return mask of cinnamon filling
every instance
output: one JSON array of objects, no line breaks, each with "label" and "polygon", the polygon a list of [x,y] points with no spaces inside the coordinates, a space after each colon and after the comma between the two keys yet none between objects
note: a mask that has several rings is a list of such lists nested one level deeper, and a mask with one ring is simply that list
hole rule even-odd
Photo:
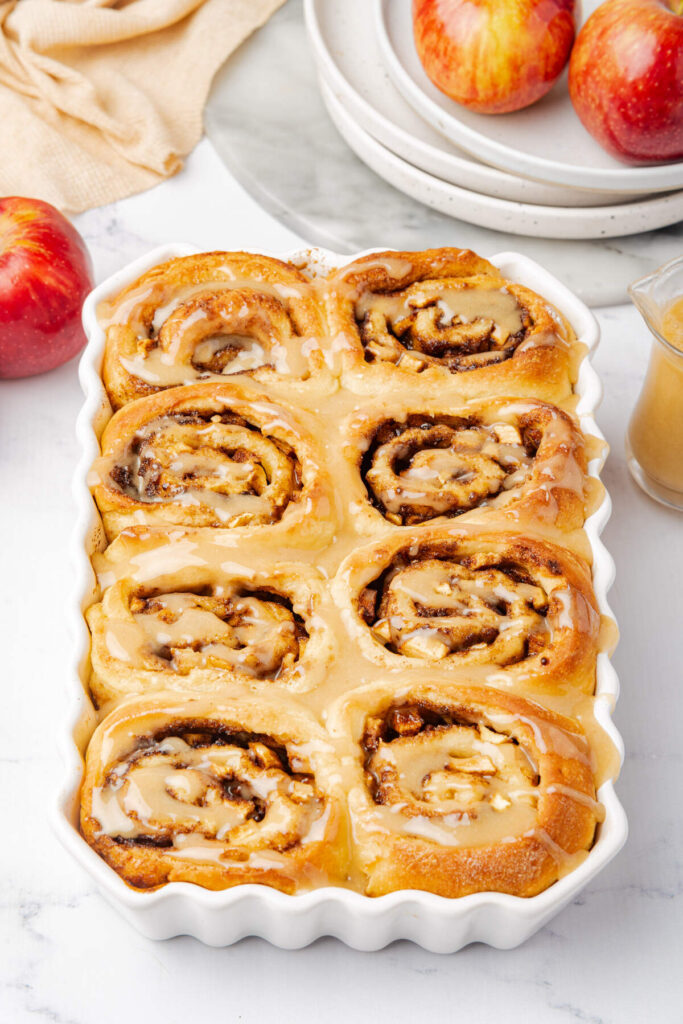
[{"label": "cinnamon filling", "polygon": [[528,475],[538,446],[528,433],[509,423],[485,425],[471,419],[443,416],[437,417],[412,414],[403,422],[388,420],[379,426],[362,461],[361,472],[370,499],[388,521],[398,525],[416,525],[440,516],[455,516],[486,503],[501,491],[521,487]]},{"label": "cinnamon filling", "polygon": [[193,293],[190,288],[183,301],[181,289],[177,303],[172,303],[168,316],[157,325],[155,321],[165,315],[165,311],[155,313],[155,318],[145,321],[143,336],[138,339],[138,358],[145,361],[149,371],[154,368],[161,377],[165,376],[171,363],[176,367],[185,366],[199,380],[205,375],[227,375],[249,372],[262,367],[273,366],[278,357],[278,347],[296,333],[278,301],[269,295],[217,288]]},{"label": "cinnamon filling", "polygon": [[[94,795],[102,833],[118,844],[133,846],[151,846],[175,851],[178,856],[189,842],[201,844],[208,858],[211,845],[219,842],[225,851],[230,846],[265,847],[283,852],[302,840],[312,821],[321,815],[324,801],[316,786],[314,777],[300,759],[293,762],[285,746],[270,736],[229,729],[220,723],[204,720],[188,720],[138,739],[135,750],[111,768]],[[263,833],[254,830],[262,825]]]},{"label": "cinnamon filling", "polygon": [[261,432],[258,427],[236,414],[225,411],[221,413],[186,412],[161,416],[137,431],[126,451],[116,457],[108,475],[116,488],[136,501],[154,503],[180,502],[200,507],[214,517],[213,526],[238,526],[279,521],[290,502],[296,499],[302,488],[301,466],[295,452],[285,442]]},{"label": "cinnamon filling", "polygon": [[505,666],[520,662],[545,650],[552,640],[546,617],[549,605],[546,592],[521,568],[504,564],[496,556],[484,554],[448,559],[436,555],[425,557],[398,557],[358,598],[359,613],[378,641],[392,653],[437,661],[454,658],[472,663],[493,663]]},{"label": "cinnamon filling", "polygon": [[356,305],[355,318],[367,362],[386,361],[420,372],[435,364],[445,366],[452,372],[460,372],[503,361],[511,357],[527,335],[532,324],[529,312],[504,288],[477,288],[462,281],[445,279],[441,281],[419,281],[405,289],[387,292],[368,292]]},{"label": "cinnamon filling", "polygon": [[130,610],[135,624],[141,628],[148,655],[162,667],[185,676],[195,668],[228,667],[255,679],[274,680],[299,662],[309,638],[305,623],[293,610],[291,602],[280,594],[267,591],[252,591],[240,586],[218,585],[200,590],[145,595],[142,591],[131,599]]},{"label": "cinnamon filling", "polygon": [[463,708],[456,709],[419,702],[393,706],[384,713],[368,719],[361,743],[366,784],[375,804],[392,808],[406,818],[435,820],[451,825],[471,823],[483,816],[508,812],[532,820],[537,806],[540,777],[531,757],[514,736],[486,724]]}]

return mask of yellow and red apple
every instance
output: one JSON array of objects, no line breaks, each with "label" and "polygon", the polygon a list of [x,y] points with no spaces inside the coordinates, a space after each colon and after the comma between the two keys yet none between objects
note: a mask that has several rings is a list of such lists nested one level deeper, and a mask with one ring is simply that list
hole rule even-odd
[{"label": "yellow and red apple", "polygon": [[90,256],[80,235],[65,217],[50,204],[34,199],[15,197],[0,197],[0,378],[31,376],[57,367],[76,355],[83,347],[86,341],[81,322],[81,311],[84,299],[93,286]]},{"label": "yellow and red apple", "polygon": [[632,162],[667,161],[683,159],[683,0],[607,0],[590,17],[579,33],[570,61],[569,86],[572,102],[584,126],[605,149],[622,160]]},{"label": "yellow and red apple", "polygon": [[548,92],[566,65],[576,33],[578,0],[413,0],[413,27],[417,52],[428,76],[437,87],[449,97],[479,113],[496,114],[517,110],[532,104]]}]

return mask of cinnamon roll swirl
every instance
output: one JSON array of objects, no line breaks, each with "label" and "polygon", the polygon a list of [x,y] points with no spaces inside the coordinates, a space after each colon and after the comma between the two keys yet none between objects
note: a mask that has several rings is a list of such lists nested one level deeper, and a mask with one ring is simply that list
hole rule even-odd
[{"label": "cinnamon roll swirl", "polygon": [[292,265],[267,257],[244,253],[212,252],[169,260],[151,269],[97,311],[106,333],[103,380],[113,408],[168,387],[192,383],[200,379],[223,379],[229,375],[248,375],[259,381],[303,381],[323,370],[325,364],[319,342],[323,329],[322,315],[308,279]]},{"label": "cinnamon roll swirl", "polygon": [[586,564],[563,549],[535,538],[509,533],[463,528],[426,527],[408,536],[400,530],[388,540],[358,549],[342,563],[332,588],[353,639],[373,662],[396,670],[416,667],[474,671],[498,685],[534,685],[562,692],[571,686],[592,693],[601,621]]},{"label": "cinnamon roll swirl", "polygon": [[[98,707],[133,694],[162,690],[218,693],[239,684],[254,689],[305,692],[320,684],[333,653],[334,642],[322,612],[326,600],[321,574],[307,565],[275,561],[257,568],[237,561],[235,553],[206,548],[190,534],[170,540],[152,537],[150,543],[122,534],[107,554],[107,564],[116,571],[119,560],[119,576],[105,589],[102,600],[85,611],[92,637],[90,690]],[[106,582],[110,573],[100,574]]]},{"label": "cinnamon roll swirl", "polygon": [[408,402],[391,400],[353,414],[345,426],[345,457],[353,468],[353,490],[350,506],[359,533],[378,533],[388,526],[415,526],[484,511],[489,519],[493,512],[504,511],[504,518],[535,517],[540,523],[566,532],[582,527],[589,497],[585,440],[570,416],[556,407],[533,400],[494,399],[457,406],[413,398]]},{"label": "cinnamon roll swirl", "polygon": [[88,843],[132,887],[148,890],[172,881],[188,881],[216,891],[244,883],[261,883],[291,894],[343,878],[347,860],[346,826],[338,780],[338,769],[330,742],[306,710],[266,699],[251,704],[230,697],[183,699],[167,694],[126,703],[104,720],[95,733],[88,748],[81,806],[81,830]]},{"label": "cinnamon roll swirl", "polygon": [[418,252],[386,252],[371,254],[339,269],[328,278],[326,295],[331,334],[336,348],[342,352],[345,386],[364,393],[417,382],[439,394],[445,388],[466,398],[510,393],[556,401],[569,395],[575,372],[572,354],[573,331],[561,314],[533,291],[505,279],[492,264],[467,250],[445,248]]},{"label": "cinnamon roll swirl", "polygon": [[109,539],[132,524],[171,524],[228,529],[266,527],[280,534],[291,531],[304,515],[317,523],[307,536],[313,544],[322,532],[332,530],[330,488],[318,446],[300,422],[294,410],[231,382],[174,388],[127,405],[113,416],[102,433],[102,458],[97,461],[90,476],[94,494]]},{"label": "cinnamon roll swirl", "polygon": [[382,682],[360,687],[344,696],[331,710],[327,724],[354,766],[347,796],[357,854],[367,878],[367,894],[375,896],[401,889],[423,889],[450,898],[488,890],[526,897],[536,895],[577,865],[589,850],[602,809],[596,801],[590,748],[578,724],[527,700],[484,687],[420,684],[401,687]]}]

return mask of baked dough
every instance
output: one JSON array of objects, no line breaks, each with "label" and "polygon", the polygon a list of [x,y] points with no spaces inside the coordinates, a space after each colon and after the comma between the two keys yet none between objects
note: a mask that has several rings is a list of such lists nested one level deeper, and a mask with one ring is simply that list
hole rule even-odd
[{"label": "baked dough", "polygon": [[590,501],[585,440],[572,416],[554,406],[531,399],[496,398],[449,404],[440,399],[422,399],[419,393],[398,398],[391,395],[366,405],[349,416],[342,427],[345,457],[349,466],[350,509],[359,534],[370,536],[382,534],[388,527],[433,525],[442,520],[498,522],[514,527],[520,520],[533,520],[542,529],[565,535],[582,528]]},{"label": "baked dough", "polygon": [[[332,489],[319,446],[300,421],[294,409],[235,383],[198,384],[166,390],[129,404],[115,414],[106,426],[101,440],[102,456],[90,472],[93,491],[109,540],[125,528],[136,524],[167,525],[274,531],[281,543],[300,526],[301,519],[314,517],[321,531],[334,531]],[[317,533],[311,528],[307,535],[312,542]]]},{"label": "baked dough", "polygon": [[307,712],[263,697],[257,704],[229,698],[198,698],[161,694],[125,704],[101,723],[89,744],[81,804],[81,829],[88,842],[133,887],[149,890],[171,881],[193,882],[210,889],[224,889],[238,884],[259,883],[290,893],[340,881],[346,874],[347,830],[335,756],[329,739]]},{"label": "baked dough", "polygon": [[430,394],[472,397],[511,394],[555,401],[567,397],[577,374],[572,352],[576,339],[572,329],[560,312],[531,290],[505,279],[494,265],[468,250],[443,248],[418,252],[384,252],[368,254],[329,275],[325,294],[330,332],[342,354],[342,371],[346,387],[365,394],[414,383]]},{"label": "baked dough", "polygon": [[320,377],[326,369],[319,341],[323,332],[322,313],[307,277],[291,265],[273,258],[240,252],[213,252],[172,259],[151,269],[107,303],[98,313],[107,333],[102,377],[113,409],[165,388],[207,379],[219,380],[237,375],[263,382],[282,379],[293,385]]},{"label": "baked dough", "polygon": [[105,427],[90,481],[110,545],[91,555],[97,583],[86,615],[92,636],[89,690],[99,725],[87,749],[81,820],[83,836],[129,885],[145,890],[180,880],[215,889],[255,881],[292,893],[337,884],[370,896],[414,888],[453,898],[484,890],[533,897],[580,863],[590,850],[602,811],[595,794],[611,770],[611,746],[593,710],[597,660],[613,635],[601,617],[591,584],[591,543],[583,527],[602,491],[586,470],[600,443],[581,434],[573,388],[584,351],[564,317],[545,300],[466,249],[372,253],[326,276],[251,254],[211,253],[170,261],[144,275],[99,309],[106,342],[103,377],[116,412]]},{"label": "baked dough", "polygon": [[322,576],[311,565],[264,559],[257,570],[235,552],[208,544],[202,548],[195,533],[178,531],[170,542],[164,534],[137,529],[121,535],[108,551],[106,562],[112,580],[101,600],[85,611],[92,638],[90,689],[98,707],[132,695],[158,690],[224,693],[227,687],[246,686],[261,693],[272,691],[306,692],[322,682],[334,653],[335,640],[323,614],[327,597]]},{"label": "baked dough", "polygon": [[393,680],[355,689],[331,709],[327,725],[354,766],[348,801],[359,858],[367,878],[366,893],[376,896],[400,889],[425,890],[451,898],[482,891],[498,891],[528,898],[543,890],[585,858],[603,811],[595,799],[590,748],[577,725],[525,699],[487,689],[423,683],[401,688]]},{"label": "baked dough", "polygon": [[369,660],[395,672],[417,667],[424,673],[435,667],[447,671],[467,671],[497,685],[547,688],[554,693],[578,688],[588,693],[593,692],[601,621],[586,566],[568,551],[532,537],[508,532],[485,532],[476,526],[440,527],[398,531],[382,542],[359,548],[341,565],[332,590],[354,640]]}]

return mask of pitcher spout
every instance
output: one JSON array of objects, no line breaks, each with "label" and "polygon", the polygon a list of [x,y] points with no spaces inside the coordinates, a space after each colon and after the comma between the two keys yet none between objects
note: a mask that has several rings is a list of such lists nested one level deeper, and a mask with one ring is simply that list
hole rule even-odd
[{"label": "pitcher spout", "polygon": [[631,299],[643,317],[652,333],[661,340],[665,340],[662,336],[662,322],[664,314],[674,300],[683,294],[683,256],[677,256],[653,272],[632,283],[628,289]]}]

